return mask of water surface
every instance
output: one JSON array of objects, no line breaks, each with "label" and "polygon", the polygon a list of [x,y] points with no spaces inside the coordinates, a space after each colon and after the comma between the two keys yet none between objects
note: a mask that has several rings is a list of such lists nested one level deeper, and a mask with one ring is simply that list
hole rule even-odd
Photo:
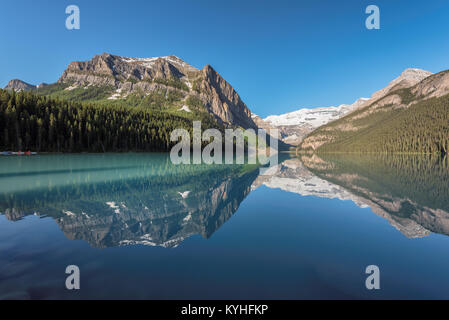
[{"label": "water surface", "polygon": [[[24,158],[0,157],[0,298],[49,299],[112,298],[165,299],[256,299],[449,298],[449,173],[447,159],[417,156],[308,156],[286,159],[261,175],[257,167],[249,165],[172,165],[167,154],[110,154],[106,155],[46,155]],[[74,264],[80,267],[81,273],[81,291],[65,290],[65,267]],[[370,291],[365,288],[365,267],[372,264],[379,266],[381,273],[381,290]]]}]

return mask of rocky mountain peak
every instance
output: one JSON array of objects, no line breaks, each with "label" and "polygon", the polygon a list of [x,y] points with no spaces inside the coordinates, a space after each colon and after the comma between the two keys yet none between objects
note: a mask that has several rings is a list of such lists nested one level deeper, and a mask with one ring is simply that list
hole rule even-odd
[{"label": "rocky mountain peak", "polygon": [[417,84],[434,73],[416,68],[408,68],[403,71],[400,76],[396,78],[392,81],[384,88],[374,93],[371,97],[371,99],[366,103],[370,104],[375,101],[385,96],[391,92],[400,89],[409,88]]},{"label": "rocky mountain peak", "polygon": [[409,87],[413,86],[419,82],[420,82],[429,76],[433,74],[433,73],[425,70],[414,68],[408,68],[403,71],[400,76],[393,80],[389,85],[391,88],[395,87],[399,84],[402,84],[403,87]]},{"label": "rocky mountain peak", "polygon": [[12,79],[14,80],[10,80],[6,87],[3,89],[8,90],[14,90],[18,92],[21,91],[35,90],[36,89],[42,88],[48,85],[49,84],[43,83],[42,83],[38,85],[33,85],[18,79]]},{"label": "rocky mountain peak", "polygon": [[34,85],[32,85],[21,80],[17,79],[12,79],[14,80],[10,80],[5,88],[7,90],[12,90],[14,89],[16,91],[25,91],[34,89],[37,87]]},{"label": "rocky mountain peak", "polygon": [[251,116],[251,112],[231,85],[217,72],[210,65],[206,65],[201,71],[200,94],[202,98],[206,103],[206,107],[221,119],[226,119],[225,124],[240,126],[244,128],[257,128]]},{"label": "rocky mountain peak", "polygon": [[406,79],[410,81],[414,81],[419,82],[423,80],[425,78],[433,74],[433,73],[428,71],[416,68],[408,68],[403,71],[398,79]]},{"label": "rocky mountain peak", "polygon": [[[58,84],[62,85],[63,89],[69,91],[93,88],[102,94],[98,99],[118,100],[125,99],[132,94],[142,97],[148,96],[152,93],[166,97],[171,94],[179,99],[172,102],[182,110],[190,110],[185,104],[189,101],[195,101],[198,110],[207,111],[220,123],[226,126],[236,126],[246,128],[257,128],[251,117],[251,112],[231,85],[226,81],[209,64],[200,70],[174,55],[158,57],[144,58],[123,57],[104,52],[94,56],[91,60],[71,62],[58,80]],[[11,81],[5,89],[25,90],[38,89],[42,86],[35,86],[16,79]]]}]

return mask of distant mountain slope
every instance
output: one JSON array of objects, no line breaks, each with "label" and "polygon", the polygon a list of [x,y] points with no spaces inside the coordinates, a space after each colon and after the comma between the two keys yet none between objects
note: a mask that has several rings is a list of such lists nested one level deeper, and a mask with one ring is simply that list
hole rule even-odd
[{"label": "distant mountain slope", "polygon": [[175,56],[148,58],[127,58],[104,53],[88,61],[76,61],[69,64],[57,83],[42,87],[33,86],[18,81],[5,89],[36,90],[37,93],[74,101],[95,101],[110,105],[122,105],[150,107],[162,110],[168,109],[174,111],[178,110],[182,113],[188,113],[198,111],[206,111],[210,114],[220,123],[226,126],[237,126],[245,128],[257,128],[251,118],[251,112],[231,85],[227,82],[209,65],[200,70],[192,66]]},{"label": "distant mountain slope", "polygon": [[44,83],[43,83],[39,85],[32,85],[18,79],[14,79],[10,81],[9,81],[8,85],[5,88],[5,90],[9,90],[13,89],[18,92],[22,91],[26,91],[31,90],[42,88],[48,85]]},{"label": "distant mountain slope", "polygon": [[254,122],[260,127],[266,129],[275,128],[279,130],[283,142],[294,145],[298,145],[306,135],[315,129],[332,121],[336,120],[353,111],[368,100],[367,98],[361,98],[351,105],[341,105],[337,107],[305,108],[300,109],[296,111],[284,114],[268,116],[267,118],[262,119],[255,114],[252,115]]},{"label": "distant mountain slope", "polygon": [[355,111],[340,119],[319,128],[305,138],[300,147],[303,150],[315,150],[327,152],[401,152],[424,153],[447,153],[449,146],[449,74],[448,70],[431,76],[427,72],[415,69],[408,69],[397,79],[384,89],[375,93],[371,99]]}]

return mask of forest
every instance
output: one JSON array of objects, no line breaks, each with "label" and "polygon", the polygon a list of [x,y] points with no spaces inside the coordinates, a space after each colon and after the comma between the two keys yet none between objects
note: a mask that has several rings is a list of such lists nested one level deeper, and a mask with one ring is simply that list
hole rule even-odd
[{"label": "forest", "polygon": [[[359,130],[343,132],[332,128],[343,122],[345,118],[340,119],[326,127],[318,129],[315,133],[323,133],[332,136],[332,142],[319,147],[318,152],[331,152],[388,153],[447,154],[449,150],[449,95],[441,97],[422,100],[405,108],[393,108],[393,106],[385,106],[384,110],[380,110],[364,118],[354,121],[353,125],[360,128]],[[399,92],[407,104],[409,99],[404,99],[405,92]],[[351,115],[355,119],[356,112]]]},{"label": "forest", "polygon": [[92,102],[80,102],[70,101],[38,95],[31,92],[19,92],[0,90],[0,151],[24,151],[28,150],[40,152],[110,152],[133,151],[168,151],[176,142],[170,142],[170,134],[174,129],[183,128],[192,133],[192,121],[201,120],[203,129],[212,128],[220,128],[217,122],[206,112],[196,112],[183,115],[174,111],[168,111],[146,107],[134,107]]}]

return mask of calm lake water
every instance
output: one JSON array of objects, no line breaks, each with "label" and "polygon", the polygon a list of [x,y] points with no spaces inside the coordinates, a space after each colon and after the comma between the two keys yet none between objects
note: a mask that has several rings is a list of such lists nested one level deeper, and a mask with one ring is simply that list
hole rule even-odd
[{"label": "calm lake water", "polygon": [[[246,165],[208,165],[174,166],[166,154],[110,154],[106,155],[46,155],[31,157],[0,157],[0,299],[127,299],[368,299],[449,298],[449,167],[447,159],[417,156],[373,157],[353,156],[308,156],[286,159],[261,175],[257,167]],[[69,291],[65,287],[67,265],[77,265],[81,271],[81,290]],[[376,264],[380,270],[380,290],[366,290],[365,267]]]}]

